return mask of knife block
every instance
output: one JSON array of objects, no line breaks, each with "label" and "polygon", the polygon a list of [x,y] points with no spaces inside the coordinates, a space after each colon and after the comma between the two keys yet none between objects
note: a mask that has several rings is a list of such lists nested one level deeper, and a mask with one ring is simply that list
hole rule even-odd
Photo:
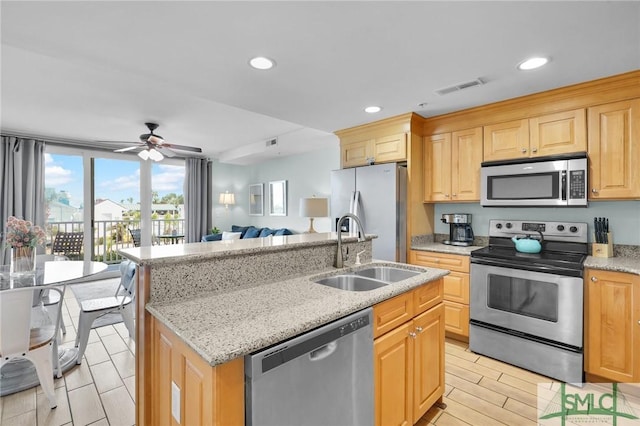
[{"label": "knife block", "polygon": [[[612,234],[610,231],[607,235],[607,239],[608,243],[604,244],[594,243],[592,245],[592,256],[597,257],[608,258],[613,257],[613,251]],[[595,234],[593,239],[595,242]]]}]

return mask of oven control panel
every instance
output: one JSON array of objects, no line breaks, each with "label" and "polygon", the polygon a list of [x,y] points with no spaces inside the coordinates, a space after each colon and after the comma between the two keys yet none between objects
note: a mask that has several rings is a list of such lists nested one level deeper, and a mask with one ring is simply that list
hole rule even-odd
[{"label": "oven control panel", "polygon": [[489,227],[489,237],[502,237],[509,238],[520,235],[522,236],[526,235],[539,236],[538,232],[541,232],[546,240],[572,242],[577,242],[586,243],[588,234],[587,223],[577,222],[562,222],[523,220],[496,219],[490,220]]}]

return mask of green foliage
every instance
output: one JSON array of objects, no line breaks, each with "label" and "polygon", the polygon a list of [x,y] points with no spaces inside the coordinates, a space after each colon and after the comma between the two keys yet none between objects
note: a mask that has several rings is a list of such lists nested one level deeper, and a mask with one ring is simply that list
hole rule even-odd
[{"label": "green foliage", "polygon": [[211,233],[213,234],[217,234],[221,232],[220,231],[219,228],[215,227],[211,229]]}]

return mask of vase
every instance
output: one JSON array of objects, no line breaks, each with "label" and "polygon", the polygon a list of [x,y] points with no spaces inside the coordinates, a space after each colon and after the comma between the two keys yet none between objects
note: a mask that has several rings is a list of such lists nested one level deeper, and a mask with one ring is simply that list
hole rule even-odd
[{"label": "vase", "polygon": [[11,253],[10,274],[13,276],[21,276],[35,273],[36,265],[36,249],[32,247],[11,247]]}]

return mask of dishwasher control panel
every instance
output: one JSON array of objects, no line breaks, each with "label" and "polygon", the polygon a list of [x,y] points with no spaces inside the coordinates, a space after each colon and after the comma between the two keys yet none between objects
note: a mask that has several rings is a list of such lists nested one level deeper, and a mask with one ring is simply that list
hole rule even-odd
[{"label": "dishwasher control panel", "polygon": [[340,332],[340,336],[343,336],[369,325],[369,317],[370,316],[366,315],[359,318],[355,319],[339,328]]}]

